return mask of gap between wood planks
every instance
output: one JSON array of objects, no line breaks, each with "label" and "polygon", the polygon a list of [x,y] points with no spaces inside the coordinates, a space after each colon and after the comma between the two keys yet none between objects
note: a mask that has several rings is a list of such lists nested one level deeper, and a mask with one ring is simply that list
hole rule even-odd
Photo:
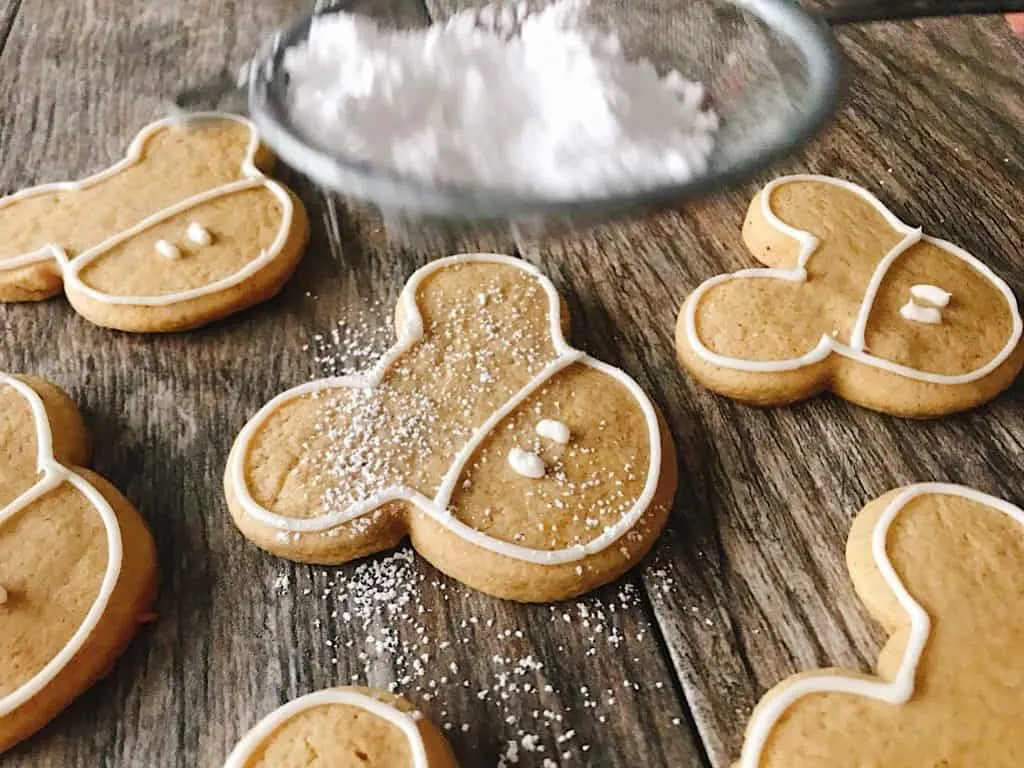
[{"label": "gap between wood planks", "polygon": [[21,7],[23,0],[12,0],[12,3],[8,10],[6,19],[0,17],[0,55],[2,55]]}]

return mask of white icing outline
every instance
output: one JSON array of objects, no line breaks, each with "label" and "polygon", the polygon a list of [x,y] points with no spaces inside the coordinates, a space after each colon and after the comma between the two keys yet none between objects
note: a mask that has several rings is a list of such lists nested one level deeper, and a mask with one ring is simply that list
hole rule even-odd
[{"label": "white icing outline", "polygon": [[910,501],[923,495],[942,495],[955,496],[979,503],[1004,513],[1024,528],[1024,510],[1005,501],[964,486],[932,482],[905,487],[885,508],[872,531],[872,553],[875,564],[884,581],[910,619],[910,632],[898,672],[892,681],[825,674],[800,679],[788,685],[777,694],[773,694],[756,710],[748,728],[739,768],[757,768],[765,746],[775,726],[790,706],[803,697],[819,693],[837,693],[859,696],[895,705],[905,704],[914,695],[916,671],[929,638],[931,619],[918,602],[910,595],[888,557],[887,538],[891,524]]},{"label": "white icing outline", "polygon": [[[773,267],[745,269],[711,278],[700,285],[685,303],[683,319],[687,343],[704,362],[722,367],[749,372],[786,372],[819,363],[834,353],[864,364],[908,378],[928,383],[955,385],[969,383],[985,377],[995,370],[1011,355],[1021,338],[1024,327],[1016,298],[1008,285],[976,257],[950,242],[922,234],[921,230],[910,227],[897,218],[886,206],[867,190],[853,183],[827,176],[813,175],[793,175],[779,178],[768,184],[760,194],[761,215],[771,227],[800,243],[797,266],[792,269]],[[845,344],[826,333],[812,350],[799,357],[774,361],[761,361],[730,357],[713,352],[701,340],[696,330],[696,313],[702,298],[713,287],[732,280],[758,278],[803,282],[807,280],[806,265],[820,244],[814,235],[785,224],[772,211],[770,201],[772,193],[780,186],[792,182],[818,182],[844,188],[872,204],[893,228],[905,236],[879,263],[865,291],[849,344]],[[984,366],[965,374],[948,375],[918,370],[871,354],[864,350],[864,336],[875,297],[890,267],[901,254],[920,241],[932,244],[952,254],[984,277],[1004,295],[1012,316],[1012,332],[1005,347]]]},{"label": "white icing outline", "polygon": [[0,526],[22,510],[67,481],[86,497],[99,514],[105,528],[108,558],[107,565],[97,596],[76,631],[61,650],[35,675],[12,692],[0,698],[0,718],[8,715],[40,693],[75,656],[98,625],[117,583],[122,567],[122,540],[116,514],[101,493],[85,479],[54,459],[52,447],[52,432],[42,399],[29,385],[9,375],[0,373],[0,387],[9,386],[19,393],[30,406],[36,431],[38,472],[43,476],[32,486],[0,511]]},{"label": "white icing outline", "polygon": [[[286,391],[269,401],[242,429],[228,458],[228,473],[234,495],[246,514],[266,525],[290,532],[321,532],[361,517],[391,501],[410,502],[437,522],[465,540],[490,551],[527,562],[552,565],[578,561],[609,547],[636,525],[650,504],[658,485],[662,460],[660,427],[653,404],[635,381],[624,372],[571,347],[563,336],[561,322],[561,300],[552,282],[534,266],[520,259],[498,254],[462,254],[436,260],[416,271],[407,282],[398,301],[404,312],[405,323],[395,344],[367,374],[358,374],[315,380]],[[453,461],[433,500],[407,486],[397,485],[382,490],[340,512],[313,518],[291,518],[276,514],[259,505],[251,496],[244,475],[244,462],[252,438],[264,421],[281,405],[300,396],[333,388],[374,388],[392,364],[421,339],[424,329],[416,298],[420,284],[429,275],[442,268],[464,263],[492,263],[515,267],[534,277],[546,291],[552,342],[557,356],[477,429]],[[600,371],[618,380],[633,396],[644,415],[649,435],[649,468],[644,489],[628,513],[594,540],[559,550],[538,550],[493,538],[463,523],[448,511],[450,499],[466,463],[480,444],[500,422],[557,373],[573,363],[579,363]]]},{"label": "white icing outline", "polygon": [[339,704],[361,708],[399,728],[408,740],[413,763],[411,768],[429,768],[426,749],[417,724],[417,714],[407,714],[393,706],[365,694],[348,690],[326,689],[300,697],[280,707],[265,717],[252,728],[234,748],[224,764],[224,768],[244,768],[251,755],[276,729],[304,711],[320,706]]},{"label": "white icing outline", "polygon": [[[277,258],[286,243],[292,224],[294,206],[290,196],[283,186],[263,174],[253,163],[261,142],[255,125],[245,118],[227,113],[201,112],[182,116],[173,116],[150,123],[137,134],[129,146],[126,156],[110,167],[80,181],[48,183],[25,189],[0,199],[0,209],[31,197],[58,192],[81,191],[108,179],[126,168],[141,163],[146,142],[163,128],[186,126],[197,122],[226,120],[241,124],[249,130],[249,140],[240,169],[241,179],[203,191],[149,215],[126,230],[115,233],[73,258],[69,258],[62,245],[50,243],[33,252],[0,260],[0,272],[10,271],[34,264],[54,260],[60,269],[66,292],[77,291],[98,302],[115,305],[150,306],[167,306],[223,291],[242,283]],[[86,285],[78,275],[82,269],[122,242],[184,211],[219,197],[258,187],[264,187],[274,194],[282,205],[281,225],[271,245],[237,272],[198,288],[151,296],[138,296],[109,294]]]}]

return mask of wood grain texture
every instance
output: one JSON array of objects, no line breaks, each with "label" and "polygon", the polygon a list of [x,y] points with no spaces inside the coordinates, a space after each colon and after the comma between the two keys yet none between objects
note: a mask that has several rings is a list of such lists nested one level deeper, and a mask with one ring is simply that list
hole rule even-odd
[{"label": "wood grain texture", "polygon": [[993,14],[1024,10],[1024,2],[1020,0],[814,0],[803,4],[818,12],[832,23],[856,23],[868,21],[946,17],[962,15]]},{"label": "wood grain texture", "polygon": [[[711,395],[677,370],[672,343],[674,316],[684,296],[709,276],[752,264],[738,238],[743,211],[762,180],[686,210],[543,243],[519,239],[518,250],[549,273],[569,300],[576,344],[635,375],[669,417],[680,455],[681,485],[671,528],[650,560],[624,583],[555,609],[504,604],[460,588],[419,561],[395,566],[410,607],[396,614],[360,608],[367,571],[289,565],[254,550],[232,528],[219,490],[223,464],[235,432],[260,405],[284,388],[321,373],[310,346],[340,323],[385,322],[406,276],[428,260],[453,250],[508,250],[506,236],[391,225],[362,208],[318,192],[294,174],[282,173],[309,208],[313,231],[309,254],[295,279],[276,301],[197,333],[156,338],[111,333],[88,325],[60,299],[38,305],[0,306],[0,369],[41,374],[66,387],[83,407],[97,442],[95,465],[135,501],[155,532],[163,575],[158,621],[143,632],[111,675],[37,736],[2,760],[5,766],[216,766],[247,726],[288,698],[331,684],[357,682],[381,686],[409,677],[400,688],[444,726],[466,765],[494,765],[508,742],[536,732],[545,752],[518,751],[527,768],[549,757],[564,765],[726,766],[737,755],[748,712],[764,690],[790,672],[833,663],[869,669],[881,637],[855,599],[841,559],[849,522],[864,502],[899,484],[932,479],[966,483],[1016,502],[1024,502],[1024,387],[1018,384],[991,405],[959,417],[924,423],[897,421],[825,397],[791,408],[759,412]],[[1019,130],[1024,121],[1024,50],[998,18],[848,28],[839,34],[850,63],[848,98],[833,128],[781,170],[833,173],[872,187],[902,217],[970,249],[1002,274],[1019,295],[1024,289],[1023,227],[1018,216],[1024,169]],[[0,10],[0,190],[86,173],[119,158],[136,129],[161,114],[163,94],[240,64],[267,32],[300,10],[302,2],[98,2],[13,4]],[[405,25],[424,21],[425,11],[415,0],[363,0],[363,6]],[[382,638],[427,653],[424,672],[409,672],[409,654],[375,647]],[[451,12],[450,0],[430,0],[432,14]],[[708,757],[691,731],[691,716]]]},{"label": "wood grain texture", "polygon": [[[649,610],[635,579],[563,606],[523,607],[499,602],[459,587],[419,561],[398,565],[398,597],[366,608],[376,572],[290,565],[254,549],[233,529],[222,498],[221,477],[230,443],[247,418],[277,392],[325,371],[315,361],[316,338],[343,323],[386,322],[404,280],[418,265],[452,250],[511,250],[509,239],[488,234],[393,226],[361,208],[321,193],[285,170],[281,178],[298,192],[309,210],[313,234],[307,258],[281,297],[260,307],[198,332],[160,337],[129,336],[91,327],[60,298],[41,304],[0,306],[0,369],[41,374],[67,388],[81,405],[96,439],[95,467],[132,498],[155,532],[163,578],[157,620],[142,632],[111,674],[35,737],[2,758],[5,767],[217,766],[244,730],[282,702],[321,687],[352,682],[386,686],[393,681],[443,727],[466,765],[494,765],[514,741],[526,768],[550,757],[565,765],[704,765],[703,757]],[[181,0],[161,4],[100,0],[91,3],[23,4],[0,57],[0,187],[7,190],[88,173],[119,159],[138,128],[162,114],[164,95],[240,65],[266,33],[301,10],[301,2],[246,4]],[[363,6],[404,25],[425,21],[425,9],[415,2],[367,0]],[[409,608],[390,617],[387,608],[405,594]],[[411,670],[413,652],[422,647],[422,671]]]}]

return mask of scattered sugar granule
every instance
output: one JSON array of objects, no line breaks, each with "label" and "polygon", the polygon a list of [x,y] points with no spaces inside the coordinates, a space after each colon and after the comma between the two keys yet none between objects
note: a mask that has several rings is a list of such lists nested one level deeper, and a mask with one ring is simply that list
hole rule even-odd
[{"label": "scattered sugar granule", "polygon": [[706,171],[719,121],[717,115],[705,105],[705,89],[674,71],[661,75],[648,60],[629,61],[616,34],[586,23],[586,0],[557,0],[538,12],[528,13],[525,2],[499,13],[494,7],[466,10],[428,28],[402,31],[383,28],[370,18],[339,12],[314,19],[307,40],[285,52],[283,66],[289,76],[288,105],[294,123],[306,136],[340,155],[423,182],[455,183],[530,192],[555,199],[639,189],[687,180]]}]

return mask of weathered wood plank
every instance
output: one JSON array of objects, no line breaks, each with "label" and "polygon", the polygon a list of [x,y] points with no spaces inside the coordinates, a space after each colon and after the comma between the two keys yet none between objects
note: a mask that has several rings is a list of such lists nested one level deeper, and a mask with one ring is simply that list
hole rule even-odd
[{"label": "weathered wood plank", "polygon": [[[757,183],[681,212],[540,244],[526,242],[523,249],[555,271],[586,302],[577,315],[585,347],[637,374],[665,408],[680,450],[682,483],[672,528],[644,580],[713,765],[726,765],[737,756],[748,713],[763,691],[792,671],[834,664],[870,669],[881,637],[854,598],[842,559],[851,516],[868,500],[897,485],[931,478],[962,482],[1019,502],[1023,494],[1013,469],[1024,455],[1020,384],[991,405],[970,414],[928,423],[906,422],[866,412],[827,396],[792,408],[763,411],[743,407],[705,391],[676,370],[671,337],[677,309],[686,294],[711,275],[753,264],[739,240],[739,226]],[[1024,263],[1019,247],[1024,228],[1017,216],[1024,165],[1019,142],[1022,85],[1021,52],[1000,18],[879,25],[839,33],[850,62],[851,91],[835,125],[823,138],[779,170],[824,172],[844,176],[874,189],[904,218],[972,250],[1004,276],[1019,295],[1024,287]],[[679,588],[666,596],[659,588],[668,574]]]},{"label": "weathered wood plank", "polygon": [[0,9],[0,51],[1,53],[6,43],[21,5],[21,0],[11,0]]},{"label": "weathered wood plank", "polygon": [[[702,760],[642,594],[630,581],[566,606],[531,608],[501,603],[458,587],[416,559],[376,558],[370,565],[331,569],[289,565],[250,547],[231,526],[220,490],[224,461],[237,430],[262,403],[283,389],[333,367],[316,361],[317,333],[329,336],[338,324],[387,323],[400,286],[415,267],[449,250],[505,250],[503,238],[415,229],[396,242],[378,217],[313,190],[294,174],[283,173],[309,209],[314,232],[307,259],[281,296],[262,307],[193,334],[143,338],[104,331],[85,323],[60,299],[37,305],[0,305],[0,369],[37,372],[63,385],[82,405],[96,438],[95,466],[128,494],[154,529],[163,577],[158,620],[142,633],[111,674],[36,737],[4,757],[5,766],[216,766],[246,727],[284,700],[326,685],[355,681],[384,686],[395,681],[440,724],[452,723],[451,738],[467,765],[494,764],[514,740],[524,766],[540,765],[546,756],[564,764],[701,766]],[[136,129],[161,114],[164,94],[238,65],[268,31],[300,10],[298,2],[239,6],[230,2],[122,3],[104,0],[84,6],[25,6],[0,61],[0,103],[18,105],[0,113],[0,186],[6,189],[87,173],[119,158]],[[424,10],[414,2],[371,3],[400,23],[421,21]],[[337,352],[336,363],[351,364],[352,356]]]}]

